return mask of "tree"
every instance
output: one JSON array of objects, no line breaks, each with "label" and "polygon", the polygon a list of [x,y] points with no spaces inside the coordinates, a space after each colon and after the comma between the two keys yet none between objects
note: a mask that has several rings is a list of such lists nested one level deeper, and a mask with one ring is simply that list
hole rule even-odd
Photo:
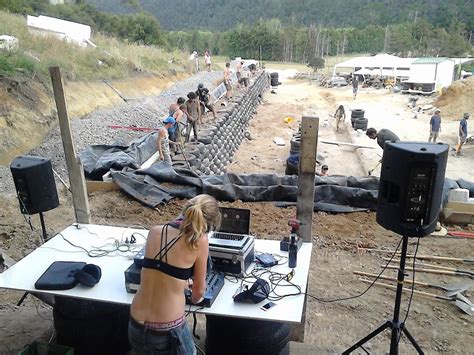
[{"label": "tree", "polygon": [[316,72],[317,72],[317,70],[325,67],[325,61],[323,58],[319,57],[312,57],[308,62],[307,66],[311,68]]}]

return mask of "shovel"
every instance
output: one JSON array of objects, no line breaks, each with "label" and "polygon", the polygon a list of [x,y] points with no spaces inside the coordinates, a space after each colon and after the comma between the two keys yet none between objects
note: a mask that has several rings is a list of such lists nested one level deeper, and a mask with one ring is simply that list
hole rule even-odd
[{"label": "shovel", "polygon": [[376,168],[381,164],[381,161],[379,161],[372,169],[368,170],[368,175],[371,176],[371,175]]},{"label": "shovel", "polygon": [[[458,299],[454,300],[451,298],[445,296],[441,296],[421,291],[413,290],[413,293],[422,296],[442,301],[447,301],[453,303],[460,309],[464,312],[469,315],[474,315],[474,306],[468,304]],[[396,290],[398,286],[395,286],[379,282],[374,282],[373,284],[379,286]],[[363,282],[372,284],[373,281],[361,278],[359,280]],[[411,289],[403,288],[402,291],[406,293],[411,293],[412,291]]]},{"label": "shovel", "polygon": [[179,143],[178,146],[181,152],[182,153],[185,160],[189,168],[189,170],[191,170],[192,172],[192,170],[191,166],[186,157],[185,152],[181,143]]},{"label": "shovel", "polygon": [[[422,282],[409,280],[404,280],[404,283],[411,284],[419,285],[419,286],[435,288],[440,289],[446,292],[445,296],[451,298],[467,290],[472,286],[471,283],[458,283],[454,284],[440,285]],[[382,279],[396,282],[397,280],[396,278],[373,274],[359,271],[354,271],[353,273],[360,276],[375,278],[378,276],[379,279]],[[471,303],[466,297],[467,303]]]}]

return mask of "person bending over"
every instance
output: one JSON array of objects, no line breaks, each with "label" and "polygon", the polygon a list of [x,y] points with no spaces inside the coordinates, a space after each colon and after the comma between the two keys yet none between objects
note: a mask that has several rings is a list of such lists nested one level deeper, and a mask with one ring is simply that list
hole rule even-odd
[{"label": "person bending over", "polygon": [[199,82],[196,92],[195,92],[200,102],[201,106],[201,114],[202,116],[205,112],[205,108],[206,108],[211,112],[212,112],[214,118],[216,118],[216,113],[213,105],[211,101],[211,96],[208,88],[204,87],[204,84],[200,83]]},{"label": "person bending over", "polygon": [[378,131],[374,128],[371,128],[367,129],[366,134],[370,139],[375,139],[377,140],[377,144],[384,150],[385,148],[386,142],[396,141],[400,141],[399,137],[394,133],[391,131],[387,129],[382,129]]},{"label": "person bending over", "polygon": [[191,299],[193,303],[199,303],[205,293],[206,285],[206,272],[209,247],[207,233],[217,227],[220,221],[220,215],[217,201],[209,195],[199,195],[189,200],[184,207],[181,216],[174,221],[166,224],[153,227],[148,234],[141,276],[141,285],[132,302],[128,333],[133,354],[196,354],[195,346],[185,318],[185,296],[184,291],[189,283],[189,278],[193,278]]},{"label": "person bending over", "polygon": [[159,128],[158,135],[157,146],[159,154],[159,159],[168,163],[172,164],[170,149],[170,145],[177,144],[174,142],[169,140],[169,129],[175,125],[176,123],[175,119],[170,116],[163,120],[163,127]]}]

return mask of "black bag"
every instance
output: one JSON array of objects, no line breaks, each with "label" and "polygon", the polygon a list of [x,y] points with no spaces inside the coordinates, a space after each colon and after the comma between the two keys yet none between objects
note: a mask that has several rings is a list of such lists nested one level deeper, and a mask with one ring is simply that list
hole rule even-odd
[{"label": "black bag", "polygon": [[83,268],[87,264],[84,262],[56,261],[51,264],[48,268],[35,283],[35,288],[42,290],[66,290],[71,289],[76,286],[78,282],[75,277],[75,274]]},{"label": "black bag", "polygon": [[85,262],[55,261],[48,268],[35,283],[35,288],[42,290],[66,290],[71,289],[79,283],[86,286],[91,287],[98,283],[101,277],[101,270],[99,266],[92,264],[86,264]]}]

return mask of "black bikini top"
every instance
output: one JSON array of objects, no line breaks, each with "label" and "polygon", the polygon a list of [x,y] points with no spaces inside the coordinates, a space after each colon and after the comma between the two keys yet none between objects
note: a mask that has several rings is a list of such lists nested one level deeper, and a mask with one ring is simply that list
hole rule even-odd
[{"label": "black bikini top", "polygon": [[[179,236],[174,238],[168,243],[163,247],[158,252],[153,259],[145,257],[143,261],[142,267],[145,268],[157,270],[162,272],[172,277],[183,280],[187,280],[193,276],[194,266],[187,268],[182,268],[171,265],[167,263],[167,253],[178,241],[180,238]],[[175,228],[179,228],[179,221],[175,221],[168,224],[164,224],[161,235],[161,246],[163,243],[167,238],[168,226]],[[164,257],[165,261],[162,261]]]}]

